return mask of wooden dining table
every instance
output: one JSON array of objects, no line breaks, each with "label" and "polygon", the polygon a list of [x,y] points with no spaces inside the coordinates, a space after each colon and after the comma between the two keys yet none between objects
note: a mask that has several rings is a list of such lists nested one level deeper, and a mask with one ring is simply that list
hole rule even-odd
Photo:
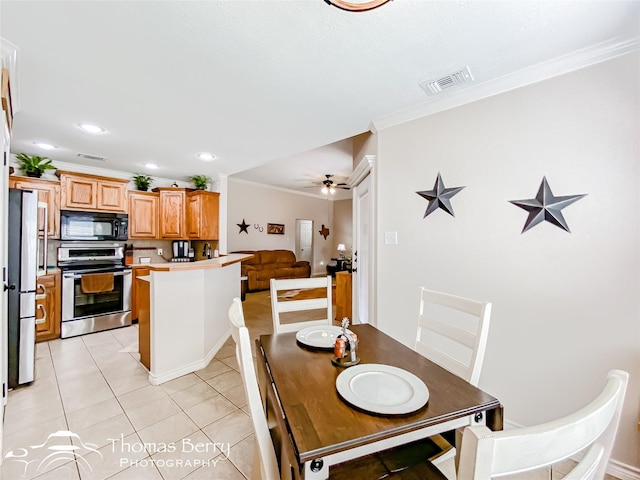
[{"label": "wooden dining table", "polygon": [[342,399],[336,388],[336,379],[345,369],[334,365],[331,360],[333,352],[309,348],[297,342],[295,333],[263,335],[256,340],[258,376],[263,403],[279,460],[283,479],[328,479],[330,466],[403,444],[471,425],[486,425],[495,430],[502,429],[502,407],[497,399],[434,363],[371,325],[354,325],[348,328],[358,336],[357,354],[361,364],[382,364],[400,368],[414,374],[425,383],[429,391],[428,403],[411,413],[387,415],[369,412],[353,406]]}]

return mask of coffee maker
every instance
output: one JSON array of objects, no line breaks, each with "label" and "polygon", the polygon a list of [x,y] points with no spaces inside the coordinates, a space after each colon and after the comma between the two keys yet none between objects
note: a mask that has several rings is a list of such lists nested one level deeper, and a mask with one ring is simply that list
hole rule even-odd
[{"label": "coffee maker", "polygon": [[189,242],[186,240],[176,240],[172,242],[172,248],[173,252],[172,259],[173,262],[186,262],[190,261],[189,248]]}]

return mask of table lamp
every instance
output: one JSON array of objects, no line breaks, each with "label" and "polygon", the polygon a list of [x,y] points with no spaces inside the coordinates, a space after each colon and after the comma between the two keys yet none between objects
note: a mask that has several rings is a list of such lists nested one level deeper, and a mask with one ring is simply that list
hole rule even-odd
[{"label": "table lamp", "polygon": [[346,248],[344,244],[340,243],[339,245],[338,243],[337,249],[340,253],[339,254],[339,259],[344,259],[345,257],[343,252],[346,251]]}]

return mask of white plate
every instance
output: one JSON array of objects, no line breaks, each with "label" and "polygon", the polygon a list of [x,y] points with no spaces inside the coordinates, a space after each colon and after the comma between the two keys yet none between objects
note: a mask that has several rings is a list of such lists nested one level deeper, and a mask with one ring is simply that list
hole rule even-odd
[{"label": "white plate", "polygon": [[[316,348],[333,349],[336,338],[342,333],[342,327],[326,325],[318,325],[304,328],[296,333],[296,339],[301,343],[308,346]],[[351,334],[352,332],[347,329],[347,333]]]},{"label": "white plate", "polygon": [[429,390],[422,380],[410,372],[393,366],[378,364],[362,364],[348,368],[337,376],[336,383],[337,391],[344,400],[354,406],[370,412],[382,414],[405,414],[418,410],[426,404],[429,398]]}]

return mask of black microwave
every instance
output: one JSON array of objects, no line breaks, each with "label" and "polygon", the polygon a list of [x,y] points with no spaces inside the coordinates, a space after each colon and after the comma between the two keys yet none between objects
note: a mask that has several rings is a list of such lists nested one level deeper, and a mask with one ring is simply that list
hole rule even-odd
[{"label": "black microwave", "polygon": [[60,215],[61,228],[60,235],[61,240],[128,240],[128,215],[116,213],[61,210]]}]

